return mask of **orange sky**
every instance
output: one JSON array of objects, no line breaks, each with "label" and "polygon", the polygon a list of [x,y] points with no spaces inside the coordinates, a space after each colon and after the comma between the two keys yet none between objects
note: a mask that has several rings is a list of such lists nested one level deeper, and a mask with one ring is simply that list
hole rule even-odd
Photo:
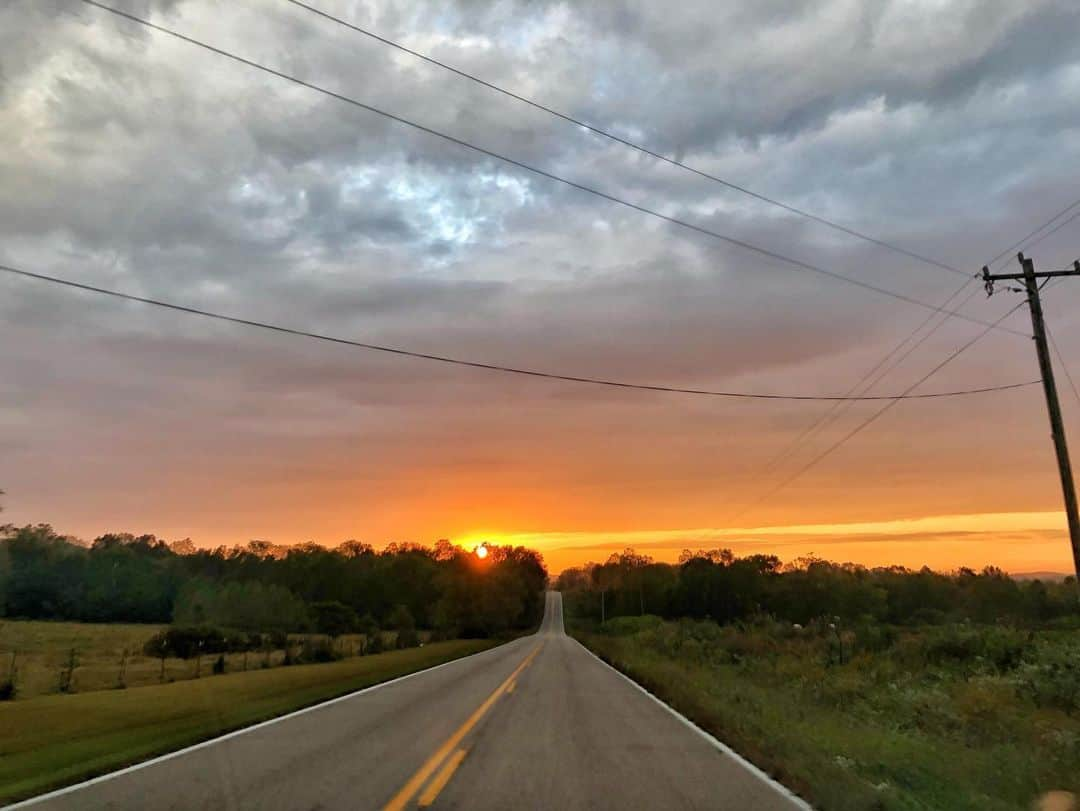
[{"label": "orange sky", "polygon": [[727,530],[706,529],[648,532],[601,533],[475,534],[457,540],[467,545],[487,539],[503,543],[523,544],[542,550],[552,571],[603,559],[609,554],[629,546],[660,561],[675,561],[683,549],[730,548],[738,554],[774,553],[786,562],[808,554],[840,562],[852,561],[871,566],[897,564],[917,568],[925,565],[945,571],[962,565],[978,568],[990,562],[1012,572],[1053,571],[1071,573],[1072,567],[1067,531],[1063,512],[939,516],[905,521],[735,529]]},{"label": "orange sky", "polygon": [[[131,400],[99,413],[77,398],[56,398],[22,432],[29,461],[4,470],[4,519],[18,524],[43,521],[86,539],[107,531],[151,532],[170,540],[191,537],[198,545],[241,544],[255,537],[284,545],[311,540],[331,546],[353,537],[379,546],[394,540],[475,542],[480,539],[528,544],[542,551],[552,571],[604,557],[629,545],[660,560],[674,560],[683,548],[731,547],[737,552],[771,552],[787,561],[810,552],[832,560],[942,568],[994,564],[1012,571],[1072,571],[1056,472],[1037,391],[1021,390],[995,399],[942,405],[903,404],[787,489],[751,507],[777,476],[761,474],[762,466],[810,416],[802,405],[766,409],[642,397],[579,399],[564,388],[497,385],[482,377],[473,387],[443,384],[443,405],[420,404],[364,410],[351,405],[340,418],[296,423],[295,437],[266,420],[288,420],[289,400],[270,397],[250,411],[207,397],[173,400],[176,381],[146,372],[167,402],[148,423],[144,405]],[[201,368],[209,386],[226,373],[227,361],[210,361]],[[77,354],[93,366],[100,351],[89,346]]]},{"label": "orange sky", "polygon": [[[902,402],[868,424],[882,403],[857,403],[790,454],[791,443],[833,407],[830,403],[697,396],[591,386],[449,365],[198,317],[3,273],[0,283],[0,521],[46,523],[86,539],[108,531],[147,532],[208,546],[262,539],[276,543],[506,538],[539,547],[554,571],[629,546],[669,561],[684,547],[716,547],[863,562],[1070,571],[1060,488],[1025,308],[981,336],[1019,301],[1007,288],[988,299],[972,275],[999,251],[996,271],[1015,267],[1016,240],[1044,271],[1076,260],[1078,220],[1064,218],[1080,184],[1080,74],[1070,48],[1038,48],[1039,31],[1075,42],[1050,4],[950,3],[897,26],[888,5],[836,3],[779,15],[770,5],[610,4],[368,4],[381,30],[557,108],[575,112],[729,182],[722,187],[439,70],[297,16],[294,8],[187,1],[146,4],[165,23],[272,62],[486,151],[480,153],[259,73],[84,7],[58,16],[47,3],[0,4],[0,45],[5,55],[0,137],[0,260],[36,274],[386,348],[569,376],[723,392],[835,396],[887,369],[871,395],[898,394],[933,373],[917,393],[1024,384],[992,394]],[[1080,458],[1080,395],[1063,373],[1080,353],[1080,282],[1066,281],[1044,292],[1068,434]],[[792,207],[837,221],[842,231],[795,214]],[[554,181],[548,172],[602,192],[599,197]],[[942,301],[961,315],[936,321]],[[962,30],[963,49],[941,44]]]}]

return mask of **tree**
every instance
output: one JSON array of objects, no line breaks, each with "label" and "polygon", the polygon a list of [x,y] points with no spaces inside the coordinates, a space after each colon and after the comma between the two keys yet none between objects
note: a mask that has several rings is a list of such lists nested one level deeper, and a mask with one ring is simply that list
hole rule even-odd
[{"label": "tree", "polygon": [[179,591],[173,614],[174,622],[193,625],[209,624],[232,629],[261,632],[306,630],[310,622],[307,606],[290,591],[280,586],[263,584],[257,581],[220,583],[204,578],[189,580]]},{"label": "tree", "polygon": [[398,648],[416,647],[419,643],[414,618],[406,606],[402,604],[396,607],[390,619],[391,627],[397,630],[397,636],[396,643]]},{"label": "tree", "polygon": [[367,544],[351,540],[332,550],[308,542],[291,548],[256,540],[241,546],[198,549],[189,540],[170,545],[150,534],[108,533],[88,544],[60,535],[46,524],[22,527],[0,526],[0,611],[29,618],[143,622],[173,622],[182,626],[209,626],[258,634],[304,631],[315,621],[319,629],[336,636],[356,626],[358,615],[370,616],[376,625],[398,626],[398,605],[406,610],[412,622],[398,629],[403,640],[412,640],[418,627],[431,628],[438,622],[441,631],[483,636],[536,625],[543,611],[542,591],[548,578],[541,556],[522,547],[491,547],[488,559],[479,567],[475,557],[444,540],[431,549],[414,543],[394,544],[377,553]]},{"label": "tree", "polygon": [[352,608],[337,601],[326,601],[311,604],[310,609],[316,632],[335,638],[356,630],[358,623],[358,618],[356,613]]}]

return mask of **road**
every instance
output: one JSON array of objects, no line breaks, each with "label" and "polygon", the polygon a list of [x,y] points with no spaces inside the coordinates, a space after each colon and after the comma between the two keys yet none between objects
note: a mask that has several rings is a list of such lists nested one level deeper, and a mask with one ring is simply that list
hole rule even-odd
[{"label": "road", "polygon": [[550,592],[541,629],[532,636],[324,705],[21,805],[38,809],[295,809],[310,811],[428,807],[439,809],[788,809],[805,807],[618,674],[564,633],[561,594]]}]

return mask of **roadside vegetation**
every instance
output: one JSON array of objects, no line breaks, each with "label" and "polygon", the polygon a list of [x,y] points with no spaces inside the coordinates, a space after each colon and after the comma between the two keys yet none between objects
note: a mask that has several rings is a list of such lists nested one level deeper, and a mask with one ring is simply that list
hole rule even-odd
[{"label": "roadside vegetation", "polygon": [[520,547],[488,547],[484,559],[442,540],[433,547],[395,543],[381,551],[352,540],[332,550],[311,543],[288,548],[255,541],[243,547],[198,550],[189,541],[170,545],[151,535],[109,534],[88,542],[58,534],[49,525],[0,526],[0,801],[21,798],[98,774],[327,699],[482,650],[536,626],[541,618],[547,573],[539,554]]},{"label": "roadside vegetation", "polygon": [[69,695],[47,695],[0,705],[0,802],[22,798],[99,774],[318,702],[492,647],[497,640],[478,639],[447,641],[331,663],[287,667],[122,690],[107,690]]},{"label": "roadside vegetation", "polygon": [[[374,631],[369,635],[353,633],[332,637],[322,634],[236,634],[209,628],[145,624],[103,623],[0,619],[0,683],[17,684],[16,698],[20,700],[60,692],[61,683],[67,683],[64,692],[73,693],[130,688],[211,676],[217,667],[227,673],[244,672],[316,661],[330,661],[398,648],[398,631]],[[417,644],[430,641],[431,631],[417,631]],[[400,647],[412,647],[407,638]]]},{"label": "roadside vegetation", "polygon": [[894,568],[874,570],[810,559],[785,567],[773,558],[738,559],[723,551],[685,554],[679,566],[656,564],[629,551],[603,564],[565,572],[560,578],[569,630],[591,649],[822,809],[1026,809],[1050,791],[1080,792],[1080,620],[1074,583],[1020,583],[995,570],[943,574]]},{"label": "roadside vegetation", "polygon": [[393,544],[381,551],[352,540],[331,550],[314,544],[282,547],[256,541],[242,547],[197,550],[189,541],[170,545],[152,535],[108,534],[88,543],[58,534],[48,525],[18,527],[0,526],[0,701],[17,700],[52,692],[69,693],[129,687],[303,663],[324,662],[454,638],[497,638],[536,626],[542,616],[546,570],[538,553],[519,547],[490,547],[484,560],[443,540],[428,548],[417,544]]}]

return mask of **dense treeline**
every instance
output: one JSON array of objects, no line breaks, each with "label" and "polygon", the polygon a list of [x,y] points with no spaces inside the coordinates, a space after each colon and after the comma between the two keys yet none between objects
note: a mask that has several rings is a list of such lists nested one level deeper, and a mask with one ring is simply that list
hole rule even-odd
[{"label": "dense treeline", "polygon": [[45,524],[25,527],[0,526],[0,616],[97,622],[173,622],[262,633],[310,631],[335,635],[378,627],[434,629],[443,635],[488,636],[538,624],[543,610],[542,592],[548,577],[541,557],[528,548],[491,546],[485,560],[443,540],[431,548],[415,544],[392,544],[382,551],[353,540],[331,549],[311,543],[286,548],[255,540],[244,547],[197,549],[188,541],[170,545],[152,535],[107,534],[88,544],[58,534]]},{"label": "dense treeline", "polygon": [[853,564],[837,564],[815,558],[805,558],[785,567],[776,556],[759,555],[737,558],[728,550],[684,552],[677,565],[658,563],[629,549],[611,556],[606,562],[564,571],[557,583],[578,615],[597,619],[646,614],[674,617],[709,618],[724,623],[766,614],[798,624],[836,616],[848,621],[868,619],[891,624],[920,624],[962,620],[981,622],[1005,621],[1031,625],[1075,620],[1080,613],[1075,577],[1062,582],[1018,581],[990,566],[977,573],[966,568],[947,574],[925,568],[916,571],[900,567],[868,568]]}]

